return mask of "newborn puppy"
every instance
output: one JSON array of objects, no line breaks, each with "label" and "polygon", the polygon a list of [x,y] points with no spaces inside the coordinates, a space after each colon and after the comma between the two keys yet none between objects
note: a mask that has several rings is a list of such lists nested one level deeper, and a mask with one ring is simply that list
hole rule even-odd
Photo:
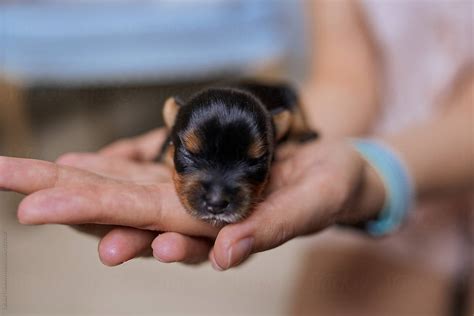
[{"label": "newborn puppy", "polygon": [[260,201],[267,182],[276,144],[287,135],[296,121],[294,115],[298,100],[293,89],[285,84],[264,84],[256,82],[248,82],[225,87],[210,88],[199,92],[183,103],[176,98],[170,98],[166,101],[163,112],[165,122],[170,131],[169,140],[162,149],[161,160],[168,155],[174,166],[174,181],[177,193],[185,209],[193,216],[217,226],[238,222],[248,216],[256,204]]}]

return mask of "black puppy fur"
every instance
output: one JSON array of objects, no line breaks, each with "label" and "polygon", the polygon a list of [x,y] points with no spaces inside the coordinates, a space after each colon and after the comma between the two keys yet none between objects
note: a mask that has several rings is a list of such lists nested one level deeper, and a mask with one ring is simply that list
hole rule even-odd
[{"label": "black puppy fur", "polygon": [[184,207],[191,215],[217,226],[237,222],[248,216],[261,198],[268,178],[276,144],[289,133],[292,121],[292,115],[298,103],[297,95],[292,88],[285,84],[264,84],[256,82],[247,82],[230,86],[209,88],[197,93],[186,102],[169,99],[164,108],[165,121],[170,129],[169,141],[162,150],[162,159],[166,150],[171,154],[175,170],[174,181],[177,192]]}]

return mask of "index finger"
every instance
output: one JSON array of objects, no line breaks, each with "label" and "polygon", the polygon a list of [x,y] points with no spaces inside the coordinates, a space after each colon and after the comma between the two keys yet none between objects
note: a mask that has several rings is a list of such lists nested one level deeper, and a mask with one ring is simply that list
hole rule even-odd
[{"label": "index finger", "polygon": [[214,237],[218,231],[208,224],[193,217],[186,212],[180,202],[171,183],[144,186],[131,183],[113,183],[104,185],[91,185],[75,188],[54,188],[37,192],[25,198],[20,205],[18,215],[20,222],[24,224],[84,224],[88,223],[127,226],[142,229],[158,231],[173,231],[194,236],[201,236]]},{"label": "index finger", "polygon": [[205,223],[194,218],[187,214],[181,204],[171,183],[156,185],[139,185],[129,182],[123,182],[105,178],[92,173],[43,161],[4,157],[0,157],[0,188],[30,195],[24,199],[19,208],[18,215],[21,223],[28,224],[81,224],[90,223],[126,226],[152,230],[167,231],[174,231],[190,235],[211,237],[216,235],[217,230]]}]

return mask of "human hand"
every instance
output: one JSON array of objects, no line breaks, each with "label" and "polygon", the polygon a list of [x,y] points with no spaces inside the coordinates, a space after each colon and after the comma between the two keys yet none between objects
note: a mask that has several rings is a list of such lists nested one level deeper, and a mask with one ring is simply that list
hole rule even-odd
[{"label": "human hand", "polygon": [[[383,186],[375,173],[349,144],[345,142],[321,140],[303,145],[288,145],[279,150],[272,170],[267,199],[260,203],[250,217],[242,222],[225,226],[218,234],[213,248],[202,248],[203,254],[192,250],[191,239],[188,239],[180,245],[182,249],[181,258],[188,261],[195,255],[202,256],[209,251],[209,258],[216,270],[224,270],[238,265],[244,261],[253,253],[268,250],[278,246],[295,237],[315,233],[335,223],[353,223],[371,218],[382,207],[384,198]],[[162,255],[170,252],[165,242],[158,237],[153,242],[154,255],[162,261]]]},{"label": "human hand", "polygon": [[[231,245],[236,244],[235,240],[244,235],[246,231],[253,230],[252,239],[257,235],[259,243],[252,251],[262,251],[279,245],[292,237],[315,232],[329,225],[337,220],[342,221],[358,220],[370,217],[359,212],[343,214],[347,204],[355,209],[367,209],[367,214],[371,214],[370,209],[378,210],[379,206],[368,207],[362,204],[381,205],[381,198],[375,201],[362,201],[360,197],[366,195],[363,190],[367,190],[367,183],[363,183],[367,174],[363,160],[347,144],[324,142],[305,146],[288,146],[280,150],[272,174],[272,181],[269,187],[270,195],[259,207],[255,214],[242,223],[227,226],[219,234],[214,248],[209,257],[216,268],[227,268],[229,260],[234,265],[242,260],[249,253],[241,250],[229,255]],[[154,256],[163,262],[185,261],[201,261],[212,248],[210,242],[203,242],[178,233],[168,233],[159,236],[153,241]],[[374,190],[373,196],[383,196],[379,185],[379,190]],[[305,201],[306,205],[294,205],[294,200]],[[319,200],[308,200],[308,196],[313,197],[319,196]],[[269,231],[263,229],[273,222]],[[228,256],[236,257],[228,260]],[[199,247],[195,246],[199,241]],[[287,210],[291,210],[289,215]]]},{"label": "human hand", "polygon": [[[118,140],[102,149],[97,153],[67,153],[58,158],[57,163],[93,172],[114,179],[144,184],[150,184],[171,181],[171,172],[169,168],[163,165],[152,162],[158,154],[158,152],[166,138],[166,131],[163,127],[136,137]],[[105,264],[111,266],[117,265],[136,257],[151,254],[151,242],[157,237],[158,232],[127,227],[122,227],[90,224],[72,226],[82,232],[95,235],[101,238],[98,249],[100,259]],[[169,249],[173,249],[172,255],[186,263],[198,263],[203,261],[207,258],[207,254],[201,256],[194,256],[188,260],[181,260],[179,246],[184,240],[189,240],[188,244],[192,245],[194,250],[209,246],[210,241],[203,238],[193,238],[170,232],[160,233],[160,239]]]},{"label": "human hand", "polygon": [[[171,172],[167,167],[150,162],[157,156],[157,151],[166,139],[166,129],[160,128],[136,137],[118,140],[100,150],[98,153],[67,153],[58,158],[56,162],[59,164],[90,171],[109,178],[146,184],[150,184],[170,181]],[[157,232],[127,227],[87,224],[71,225],[75,229],[85,234],[93,235],[100,238],[98,250],[100,260],[106,265],[111,266],[118,265],[133,258],[151,254],[151,243],[158,233]]]},{"label": "human hand", "polygon": [[[240,223],[226,226],[220,231],[209,257],[216,269],[226,269],[239,264],[252,253],[273,248],[296,236],[313,233],[336,222],[350,222],[368,218],[381,207],[383,200],[383,190],[379,180],[352,148],[344,143],[322,141],[301,146],[293,150],[284,147],[279,151],[272,175],[272,181],[269,185],[269,195],[248,219]],[[159,236],[153,241],[154,256],[166,262],[173,261],[193,262],[202,260],[210,248],[209,242],[187,236],[216,237],[217,231],[204,223],[195,220],[185,214],[171,184],[153,185],[140,185],[104,178],[87,172],[43,162],[10,158],[0,158],[0,187],[31,195],[21,203],[18,216],[21,222],[29,224],[56,223],[70,224],[93,223],[120,225],[156,231],[175,231],[164,237]],[[348,206],[353,206],[352,211],[348,211]]]},{"label": "human hand", "polygon": [[[61,187],[67,187],[69,191],[77,190],[79,194],[76,200],[77,213],[85,204],[77,201],[81,193],[92,199],[96,199],[96,203],[101,203],[100,192],[107,190],[111,191],[127,187],[136,189],[141,186],[142,190],[128,195],[128,200],[133,195],[145,195],[146,190],[154,190],[152,185],[161,182],[168,182],[163,193],[170,190],[170,170],[162,165],[145,162],[153,159],[165,138],[165,133],[161,128],[139,137],[116,142],[102,150],[100,154],[80,153],[72,153],[64,155],[58,159],[60,166],[44,162],[7,158],[0,157],[0,188],[8,189],[27,194],[33,193],[31,197],[26,198],[20,206],[19,217],[22,221],[22,205],[36,205],[28,201],[33,200],[37,201],[43,199],[43,203],[54,203],[54,192],[59,199],[59,193]],[[78,229],[95,235],[104,236],[99,245],[99,254],[103,263],[109,265],[116,265],[140,255],[149,248],[151,243],[158,233],[152,230],[145,230],[122,226],[98,225],[73,225]],[[73,166],[95,172],[109,178],[102,177],[66,167],[65,165]],[[175,242],[174,233],[164,233],[161,239]],[[75,224],[74,215],[69,218],[56,219],[59,224],[63,219],[66,224]],[[178,201],[178,209],[173,215],[188,217],[180,211],[180,205]],[[196,250],[205,240],[193,240]],[[134,206],[140,208],[140,204],[145,204],[151,207],[153,202],[149,200]],[[176,201],[171,198],[168,205],[172,206]],[[77,223],[88,222],[85,217]],[[65,201],[72,192],[62,197]],[[169,195],[174,196],[174,192],[165,195],[165,200]],[[56,176],[61,177],[58,181],[52,180]],[[97,190],[95,196],[92,195],[95,186]],[[42,192],[45,188],[50,188],[48,192]],[[191,262],[196,263],[196,255]],[[95,207],[95,213],[101,207]],[[33,219],[33,223],[41,219]],[[53,186],[59,190],[52,190]],[[130,214],[134,212],[132,207]],[[212,230],[207,227],[208,232]],[[95,216],[91,214],[85,216]]]}]

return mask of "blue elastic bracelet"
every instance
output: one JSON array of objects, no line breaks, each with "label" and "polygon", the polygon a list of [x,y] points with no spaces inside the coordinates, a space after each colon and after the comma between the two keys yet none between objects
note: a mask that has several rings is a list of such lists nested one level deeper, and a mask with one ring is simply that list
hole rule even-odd
[{"label": "blue elastic bracelet", "polygon": [[386,191],[386,197],[383,209],[381,211],[377,220],[369,221],[366,225],[366,229],[368,233],[374,236],[381,236],[390,233],[399,227],[405,218],[413,203],[414,195],[413,183],[407,169],[402,161],[397,154],[386,145],[380,142],[372,140],[353,139],[352,143],[358,151],[378,173],[384,184]]}]

